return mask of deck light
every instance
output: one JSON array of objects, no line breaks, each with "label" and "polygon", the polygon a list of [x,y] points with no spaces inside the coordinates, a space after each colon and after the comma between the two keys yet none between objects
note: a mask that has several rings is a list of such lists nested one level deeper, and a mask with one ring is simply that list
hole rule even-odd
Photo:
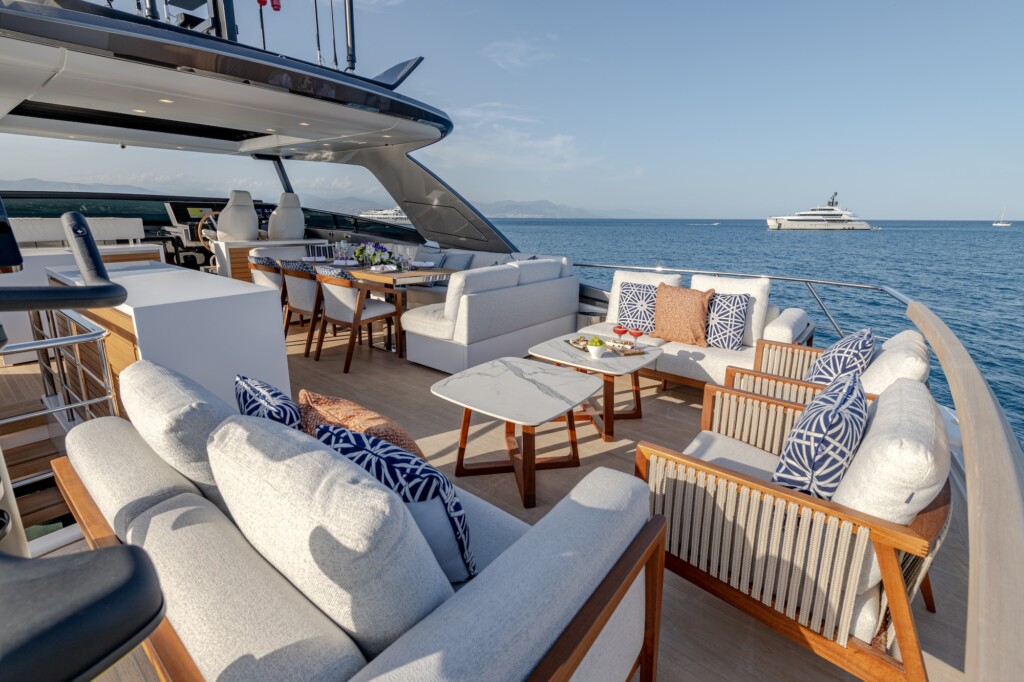
[{"label": "deck light", "polygon": [[299,125],[302,126],[306,127],[310,126],[310,124],[306,122],[300,122]]},{"label": "deck light", "polygon": [[161,103],[169,104],[174,103],[174,100],[165,98],[162,98],[158,100]]},{"label": "deck light", "polygon": [[132,111],[133,113],[142,114],[146,113],[146,110],[136,108],[138,109],[132,109]]}]

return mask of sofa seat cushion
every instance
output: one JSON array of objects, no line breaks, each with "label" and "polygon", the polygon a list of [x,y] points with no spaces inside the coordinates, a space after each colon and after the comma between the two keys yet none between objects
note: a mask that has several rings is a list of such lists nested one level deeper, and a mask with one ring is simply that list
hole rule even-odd
[{"label": "sofa seat cushion", "polygon": [[128,527],[139,514],[162,501],[183,493],[199,494],[197,488],[149,447],[133,426],[126,420],[116,417],[102,417],[78,424],[67,435],[65,445],[70,462],[104,517],[122,541],[126,541]]},{"label": "sofa seat cushion", "polygon": [[455,329],[455,319],[445,317],[445,303],[435,303],[421,306],[404,312],[401,318],[402,329],[407,333],[418,334],[429,337],[448,340],[453,338]]},{"label": "sofa seat cushion", "polygon": [[423,453],[413,437],[398,423],[357,403],[341,398],[323,395],[301,388],[299,395],[299,401],[303,431],[316,439],[318,427],[326,425],[342,427],[380,439],[423,458]]},{"label": "sofa seat cushion", "polygon": [[873,349],[876,343],[871,328],[865,328],[856,332],[846,335],[825,349],[813,363],[804,378],[807,382],[826,384],[847,373],[854,373],[859,376],[865,370],[873,355]]},{"label": "sofa seat cushion", "polygon": [[[578,334],[590,336],[598,336],[607,339],[618,339],[617,335],[612,331],[616,324],[615,322],[602,322],[587,326],[578,330]],[[643,335],[637,338],[638,344],[657,347],[663,347],[667,342],[666,340],[646,335]],[[624,336],[624,339],[631,340],[632,337]]]},{"label": "sofa seat cushion", "polygon": [[773,480],[783,486],[827,500],[831,499],[852,461],[863,436],[867,418],[867,402],[858,375],[850,373],[838,378],[821,391],[801,413],[786,438]]},{"label": "sofa seat cushion", "polygon": [[248,544],[236,527],[211,503],[195,494],[177,495],[149,508],[132,521],[127,531],[128,542],[143,547],[156,567],[166,602],[166,615],[205,679],[259,681],[296,680],[346,680],[364,667],[367,661],[353,641]]},{"label": "sofa seat cushion", "polygon": [[518,283],[520,286],[560,278],[562,270],[562,263],[557,260],[549,259],[537,259],[533,260],[515,260],[509,263],[520,271]]},{"label": "sofa seat cushion", "polygon": [[217,487],[209,462],[206,444],[210,435],[221,422],[238,413],[234,408],[192,380],[174,371],[149,361],[139,359],[120,373],[120,397],[128,417],[140,435],[154,452],[197,486],[204,496],[210,499],[222,509],[226,509]]},{"label": "sofa seat cushion", "polygon": [[699,381],[724,384],[726,368],[730,366],[753,369],[756,348],[745,346],[737,351],[718,348],[696,346],[674,342],[662,345],[663,354],[656,360],[655,370]]},{"label": "sofa seat cushion", "polygon": [[705,462],[765,481],[771,480],[779,458],[771,453],[746,443],[712,431],[701,431],[682,452]]},{"label": "sofa seat cushion", "polygon": [[747,311],[743,339],[743,346],[754,346],[757,340],[763,338],[769,304],[771,281],[767,277],[753,278],[737,278],[703,275],[694,275],[691,279],[691,288],[704,291],[713,289],[718,294],[749,294],[750,299]]},{"label": "sofa seat cushion", "polygon": [[927,382],[930,372],[930,358],[926,347],[911,340],[891,345],[891,340],[884,344],[881,351],[875,355],[861,377],[866,392],[879,395],[900,378],[910,379],[922,383]]},{"label": "sofa seat cushion", "polygon": [[[905,526],[938,495],[949,476],[950,456],[947,432],[941,413],[929,390],[924,384],[908,379],[899,379],[880,395],[871,408],[871,416],[859,449],[832,499],[836,503]],[[862,572],[858,594],[880,580],[880,573],[874,561],[874,553],[870,549],[865,558],[868,570]]]},{"label": "sofa seat cushion", "polygon": [[464,582],[477,574],[477,567],[470,540],[469,522],[455,488],[447,477],[423,459],[385,441],[340,427],[325,425],[317,427],[316,434],[317,439],[362,468],[387,487],[397,493],[406,504],[443,571],[452,583]]},{"label": "sofa seat cushion", "polygon": [[681,275],[676,274],[624,271],[616,270],[613,275],[613,279],[609,297],[607,320],[616,323],[619,319],[619,303],[622,283],[628,282],[648,285],[656,287],[662,283],[672,286],[681,286],[682,280]]},{"label": "sofa seat cushion", "polygon": [[453,320],[457,319],[459,309],[463,295],[508,288],[517,286],[519,279],[519,269],[510,265],[499,265],[454,273],[449,280],[447,296],[444,307],[444,317]]},{"label": "sofa seat cushion", "polygon": [[403,501],[353,462],[305,434],[265,419],[237,416],[226,421],[210,438],[209,451],[214,473],[237,525],[254,547],[312,602],[347,632],[370,660],[454,593],[450,584]]},{"label": "sofa seat cushion", "polygon": [[655,328],[653,335],[671,342],[676,342],[704,347],[708,346],[706,339],[709,303],[714,295],[714,290],[703,291],[660,284],[657,288],[657,302],[655,308]]},{"label": "sofa seat cushion", "polygon": [[301,424],[299,405],[292,400],[290,396],[268,383],[239,375],[235,376],[235,396],[240,414],[265,418],[281,423],[291,428],[300,428]]}]

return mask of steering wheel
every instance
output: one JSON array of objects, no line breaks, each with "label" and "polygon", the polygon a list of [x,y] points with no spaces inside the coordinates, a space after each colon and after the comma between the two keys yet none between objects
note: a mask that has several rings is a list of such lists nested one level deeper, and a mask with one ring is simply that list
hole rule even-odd
[{"label": "steering wheel", "polygon": [[197,236],[198,240],[203,247],[212,252],[213,248],[203,234],[203,226],[209,219],[212,224],[215,231],[217,229],[215,217],[221,213],[218,211],[213,211],[202,216],[197,227]]}]

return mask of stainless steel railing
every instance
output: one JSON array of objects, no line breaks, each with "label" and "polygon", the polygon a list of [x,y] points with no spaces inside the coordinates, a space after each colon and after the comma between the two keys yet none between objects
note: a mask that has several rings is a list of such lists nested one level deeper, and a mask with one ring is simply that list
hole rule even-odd
[{"label": "stainless steel railing", "polygon": [[958,418],[963,454],[969,546],[969,567],[965,679],[973,680],[1018,679],[1024,666],[1024,592],[1021,588],[1017,570],[1024,565],[1024,453],[994,393],[962,343],[942,320],[926,306],[889,287],[806,278],[670,268],[625,266],[577,263],[577,267],[747,277],[763,276],[776,281],[805,283],[839,335],[842,331],[814,289],[814,284],[881,292],[905,305],[905,314],[924,336],[936,356],[947,381]]},{"label": "stainless steel railing", "polygon": [[[108,403],[108,414],[114,414],[113,391],[103,340],[110,332],[76,312],[63,310],[38,312],[39,327],[33,324],[38,339],[31,341],[9,345],[0,350],[0,356],[35,351],[44,389],[43,400],[45,407],[0,419],[0,426],[53,414],[64,413],[67,424],[76,420],[78,414],[87,419],[98,415],[92,407],[101,403]],[[99,374],[90,369],[82,360],[79,346],[95,343]],[[61,337],[58,322],[58,315],[63,317],[69,329],[80,328],[84,333]],[[97,393],[90,395],[89,380]]]}]

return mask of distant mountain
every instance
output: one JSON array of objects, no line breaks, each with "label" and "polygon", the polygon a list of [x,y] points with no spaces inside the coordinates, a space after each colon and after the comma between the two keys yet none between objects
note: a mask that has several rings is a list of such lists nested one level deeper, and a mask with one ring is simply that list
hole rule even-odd
[{"label": "distant mountain", "polygon": [[0,179],[0,190],[29,191],[52,191],[75,192],[110,193],[152,194],[157,192],[148,189],[130,185],[107,184],[97,183],[79,183],[41,180],[33,178],[16,180],[8,179]]},{"label": "distant mountain", "polygon": [[524,201],[505,200],[494,202],[478,202],[473,204],[489,218],[506,219],[598,219],[621,218],[655,218],[660,216],[630,209],[617,209],[602,211],[597,211],[559,204],[546,200]]}]

